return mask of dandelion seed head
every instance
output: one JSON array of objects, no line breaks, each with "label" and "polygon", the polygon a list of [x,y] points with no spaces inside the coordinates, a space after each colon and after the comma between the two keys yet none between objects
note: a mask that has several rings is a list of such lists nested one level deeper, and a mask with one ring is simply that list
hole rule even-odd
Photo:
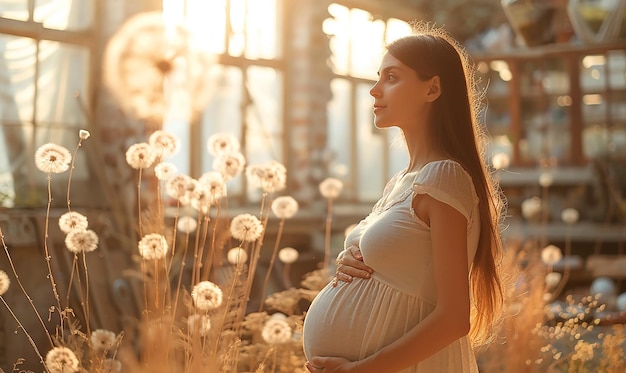
[{"label": "dandelion seed head", "polygon": [[161,130],[157,130],[150,135],[148,142],[158,154],[156,155],[162,158],[167,158],[175,154],[178,149],[180,144],[180,140],[174,135],[168,132]]},{"label": "dandelion seed head", "polygon": [[299,208],[298,202],[294,198],[290,196],[279,196],[272,202],[271,209],[275,216],[280,219],[289,219],[293,217],[297,212]]},{"label": "dandelion seed head", "polygon": [[193,183],[193,179],[187,175],[181,174],[174,176],[167,181],[166,186],[166,191],[167,195],[175,199],[179,200],[186,195],[190,185]]},{"label": "dandelion seed head", "polygon": [[137,169],[144,169],[149,167],[153,164],[157,157],[157,153],[153,147],[150,144],[143,142],[131,145],[128,149],[126,153],[126,161],[132,168]]},{"label": "dandelion seed head", "polygon": [[211,205],[211,201],[210,196],[206,187],[198,183],[195,188],[193,192],[191,192],[190,197],[190,202],[192,207],[197,210],[203,212],[201,213],[207,214]]},{"label": "dandelion seed head", "polygon": [[78,371],[79,367],[79,362],[74,352],[70,349],[66,347],[55,347],[46,354],[45,362],[46,366],[51,373],[74,373]]},{"label": "dandelion seed head", "polygon": [[173,163],[167,162],[161,162],[156,165],[154,169],[157,179],[163,181],[167,181],[175,175],[177,171],[177,167]]},{"label": "dandelion seed head", "polygon": [[0,270],[0,296],[4,295],[8,290],[10,286],[10,280],[6,272],[2,270]]},{"label": "dandelion seed head", "polygon": [[240,144],[237,138],[233,135],[229,133],[217,133],[210,136],[207,141],[207,149],[210,154],[215,157],[225,153],[229,153],[238,152],[240,148]]},{"label": "dandelion seed head", "polygon": [[82,129],[79,132],[79,137],[81,140],[85,140],[89,138],[90,136],[90,132],[86,130]]},{"label": "dandelion seed head", "polygon": [[254,216],[250,214],[241,214],[234,217],[231,222],[230,228],[230,232],[233,237],[243,242],[254,242],[260,237],[263,232],[263,227],[259,219]]},{"label": "dandelion seed head", "polygon": [[280,250],[278,254],[279,260],[284,263],[290,264],[296,262],[299,256],[299,253],[295,248],[291,247],[285,247]]},{"label": "dandelion seed head", "polygon": [[238,152],[232,152],[230,153],[224,153],[220,154],[214,159],[213,164],[213,169],[221,173],[225,181],[230,180],[237,176],[244,170],[245,166],[245,158],[242,153]]},{"label": "dandelion seed head", "polygon": [[271,344],[282,344],[286,343],[290,341],[292,336],[292,330],[286,320],[282,318],[270,318],[264,325],[262,331],[262,337],[266,343]]},{"label": "dandelion seed head", "polygon": [[223,294],[221,288],[215,284],[209,281],[202,281],[195,285],[191,293],[194,304],[198,310],[202,312],[206,312],[219,307],[222,303]]},{"label": "dandelion seed head", "polygon": [[189,316],[187,321],[188,327],[190,334],[198,333],[202,336],[206,336],[209,332],[211,328],[211,321],[209,316],[205,314],[194,314]]},{"label": "dandelion seed head", "polygon": [[165,236],[155,233],[145,235],[138,243],[139,252],[142,257],[147,260],[156,260],[164,258],[168,250],[168,245]]},{"label": "dandelion seed head", "polygon": [[274,160],[262,165],[251,165],[246,168],[246,176],[252,185],[259,188],[267,193],[271,193],[282,190],[286,187],[286,168],[280,163]]},{"label": "dandelion seed head", "polygon": [[527,219],[532,219],[540,213],[542,209],[542,203],[540,198],[535,196],[522,201],[521,207],[522,215]]},{"label": "dandelion seed head", "polygon": [[66,234],[73,230],[82,230],[87,229],[88,225],[88,220],[86,216],[77,212],[67,212],[61,215],[59,219],[59,226],[61,230]]},{"label": "dandelion seed head", "polygon": [[177,225],[177,229],[182,232],[185,233],[190,233],[195,231],[197,227],[197,219],[194,218],[190,216],[183,216],[178,219]]},{"label": "dandelion seed head", "polygon": [[341,192],[343,188],[343,183],[339,180],[335,178],[331,178],[329,177],[322,181],[319,185],[319,189],[322,196],[329,199],[333,199],[338,197]]},{"label": "dandelion seed head", "polygon": [[51,143],[40,146],[35,154],[35,163],[37,168],[41,171],[47,173],[61,173],[66,171],[69,169],[71,160],[71,154],[65,147]]},{"label": "dandelion seed head", "polygon": [[93,348],[99,351],[110,351],[116,343],[117,338],[115,333],[111,331],[103,329],[98,329],[91,332],[91,341]]},{"label": "dandelion seed head", "polygon": [[66,234],[65,243],[68,250],[73,253],[90,252],[96,250],[99,240],[97,235],[94,231],[87,229],[75,229]]},{"label": "dandelion seed head", "polygon": [[579,211],[573,208],[567,208],[562,211],[561,216],[562,221],[567,224],[574,224],[578,222],[579,218]]},{"label": "dandelion seed head", "polygon": [[218,172],[212,171],[203,174],[197,181],[206,188],[208,192],[211,205],[217,205],[217,204],[221,198],[227,195],[226,182],[225,184],[224,177]]},{"label": "dandelion seed head", "polygon": [[248,258],[248,256],[245,250],[240,247],[236,247],[229,250],[227,254],[227,258],[228,262],[234,265],[242,264],[246,262]]},{"label": "dandelion seed head", "polygon": [[554,178],[552,172],[542,172],[539,176],[539,185],[545,188],[549,187],[553,184]]},{"label": "dandelion seed head", "polygon": [[560,248],[554,245],[548,245],[542,250],[541,254],[541,258],[543,262],[547,265],[553,265],[560,261],[562,258],[562,253]]}]

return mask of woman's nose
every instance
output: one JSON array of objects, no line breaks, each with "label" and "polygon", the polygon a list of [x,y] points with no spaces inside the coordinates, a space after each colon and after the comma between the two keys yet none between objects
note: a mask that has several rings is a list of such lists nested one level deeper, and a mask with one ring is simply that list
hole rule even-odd
[{"label": "woman's nose", "polygon": [[373,97],[380,97],[380,93],[378,87],[378,83],[375,83],[370,90],[370,95]]}]

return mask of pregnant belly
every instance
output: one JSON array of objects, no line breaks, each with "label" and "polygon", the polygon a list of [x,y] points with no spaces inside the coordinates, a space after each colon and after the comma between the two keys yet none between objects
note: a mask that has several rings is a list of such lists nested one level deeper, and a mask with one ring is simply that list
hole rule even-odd
[{"label": "pregnant belly", "polygon": [[374,278],[368,280],[356,279],[351,283],[340,282],[336,289],[329,285],[320,292],[311,305],[305,317],[303,333],[304,352],[308,360],[314,356],[337,356],[352,360],[363,359],[400,337],[414,326],[433,309],[432,305],[422,302],[418,299],[390,287]]}]

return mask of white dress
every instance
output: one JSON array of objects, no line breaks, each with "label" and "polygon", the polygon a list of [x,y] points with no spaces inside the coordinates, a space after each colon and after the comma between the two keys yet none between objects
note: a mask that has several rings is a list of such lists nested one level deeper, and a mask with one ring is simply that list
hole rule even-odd
[{"label": "white dress", "polygon": [[[430,162],[419,171],[395,175],[387,185],[381,199],[377,202],[372,211],[346,238],[345,247],[356,244],[360,247],[364,260],[374,271],[371,279],[355,278],[352,283],[339,282],[337,287],[328,284],[313,301],[305,317],[303,336],[304,351],[308,360],[315,356],[340,356],[352,361],[363,359],[399,338],[433,311],[437,300],[434,284],[430,228],[416,216],[412,208],[412,197],[417,194],[426,194],[453,207],[467,218],[468,268],[473,260],[478,242],[480,226],[477,197],[470,176],[457,162],[450,160]],[[471,345],[466,335],[416,365],[402,371],[402,373],[479,372]]]}]

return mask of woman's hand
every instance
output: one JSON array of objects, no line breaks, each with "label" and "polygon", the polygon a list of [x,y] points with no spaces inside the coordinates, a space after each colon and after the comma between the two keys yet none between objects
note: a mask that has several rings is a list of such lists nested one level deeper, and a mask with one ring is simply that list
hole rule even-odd
[{"label": "woman's hand", "polygon": [[338,357],[318,357],[316,356],[306,363],[306,368],[312,373],[357,373],[357,366],[358,362],[352,362],[346,359]]},{"label": "woman's hand", "polygon": [[336,280],[347,282],[352,282],[354,277],[369,279],[374,271],[365,264],[359,247],[354,245],[348,247],[339,254],[336,261]]}]

